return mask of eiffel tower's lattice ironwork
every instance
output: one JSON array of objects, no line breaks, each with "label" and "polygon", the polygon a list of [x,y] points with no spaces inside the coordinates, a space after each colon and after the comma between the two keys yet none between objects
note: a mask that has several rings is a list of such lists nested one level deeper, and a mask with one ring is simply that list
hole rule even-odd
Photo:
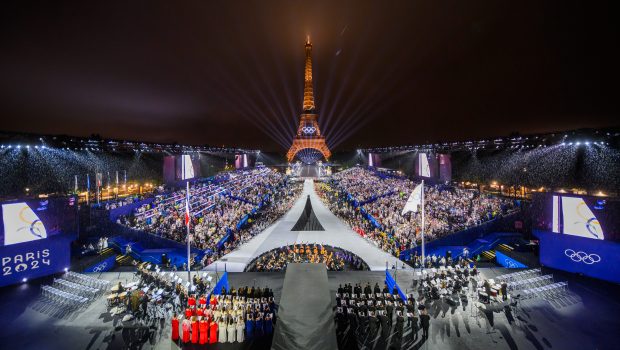
[{"label": "eiffel tower's lattice ironwork", "polygon": [[328,147],[325,138],[321,133],[317,120],[318,116],[316,110],[313,91],[312,70],[312,45],[308,37],[305,46],[306,59],[305,62],[304,81],[303,112],[300,117],[300,122],[297,133],[287,154],[287,160],[291,162],[299,152],[305,149],[314,149],[321,153],[327,161],[332,154]]}]

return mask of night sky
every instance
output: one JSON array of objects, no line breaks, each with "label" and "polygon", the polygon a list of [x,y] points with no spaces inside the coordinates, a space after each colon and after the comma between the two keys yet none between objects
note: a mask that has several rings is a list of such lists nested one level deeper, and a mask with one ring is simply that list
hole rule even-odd
[{"label": "night sky", "polygon": [[512,132],[527,133],[619,125],[619,22],[613,1],[445,1],[349,1],[117,1],[36,2],[4,0],[0,14],[0,110],[3,130],[85,136],[95,133],[107,138],[250,147],[284,152],[293,137],[301,110],[305,37],[309,34],[313,43],[314,82],[320,124],[331,146],[339,150],[365,146],[395,145],[507,135]]}]

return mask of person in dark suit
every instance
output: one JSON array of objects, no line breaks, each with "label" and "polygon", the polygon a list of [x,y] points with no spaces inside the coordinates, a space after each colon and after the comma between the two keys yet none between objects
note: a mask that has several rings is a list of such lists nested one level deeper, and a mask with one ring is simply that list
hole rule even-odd
[{"label": "person in dark suit", "polygon": [[454,283],[453,290],[454,291],[456,292],[460,292],[462,288],[462,284],[460,280],[458,279],[456,279]]},{"label": "person in dark suit", "polygon": [[490,297],[491,293],[491,287],[489,282],[487,281],[489,280],[485,280],[483,286],[485,290],[485,291]]},{"label": "person in dark suit", "polygon": [[[406,313],[409,314],[415,314],[416,309],[415,306],[415,302],[410,299],[407,301],[406,308]],[[408,317],[408,321],[407,326],[410,326],[411,324],[412,318],[410,317]]]},{"label": "person in dark suit", "polygon": [[398,334],[398,336],[399,338],[403,336],[404,332],[403,333],[404,327],[404,316],[403,314],[399,312],[396,317],[396,331]]},{"label": "person in dark suit", "polygon": [[370,314],[368,318],[369,326],[369,331],[371,338],[374,338],[378,330],[378,326],[379,322],[378,318],[373,313],[371,314]]},{"label": "person in dark suit", "polygon": [[412,324],[412,332],[414,341],[417,340],[418,336],[419,327],[418,326],[418,317],[414,316],[417,315],[414,313],[410,320],[411,320]]},{"label": "person in dark suit", "polygon": [[426,311],[426,309],[420,316],[420,324],[423,331],[423,336],[425,339],[428,338],[428,332],[430,325],[430,317]]},{"label": "person in dark suit", "polygon": [[357,329],[358,325],[358,321],[357,314],[354,310],[354,312],[348,312],[347,316],[350,327],[354,334]]},{"label": "person in dark suit", "polygon": [[504,281],[501,285],[501,289],[502,299],[505,301],[507,298],[507,283],[505,282]]},{"label": "person in dark suit", "polygon": [[380,293],[381,293],[381,290],[377,282],[374,287],[374,292],[375,294]]},{"label": "person in dark suit", "polygon": [[388,284],[384,284],[384,286],[382,292],[385,293],[389,293],[389,289],[387,285]]},{"label": "person in dark suit", "polygon": [[344,292],[344,291],[341,284],[340,284],[337,290],[337,293],[342,295]]},{"label": "person in dark suit", "polygon": [[372,294],[372,290],[370,284],[371,283],[367,283],[367,284],[364,289],[364,295],[365,293],[368,297],[368,295]]},{"label": "person in dark suit", "polygon": [[385,339],[389,336],[391,327],[388,317],[386,314],[383,314],[379,316],[379,320],[381,325],[381,329],[383,338]]},{"label": "person in dark suit", "polygon": [[394,307],[393,303],[389,302],[388,302],[385,308],[386,310],[387,315],[388,319],[388,322],[391,328],[392,325],[392,322]]}]

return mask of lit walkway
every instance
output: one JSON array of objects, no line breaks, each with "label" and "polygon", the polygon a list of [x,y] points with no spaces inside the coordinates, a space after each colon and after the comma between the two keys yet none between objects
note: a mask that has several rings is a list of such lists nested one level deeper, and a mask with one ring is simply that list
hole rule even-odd
[{"label": "lit walkway", "polygon": [[[403,266],[402,262],[365,240],[352,230],[329,210],[314,192],[314,182],[310,180],[305,180],[303,193],[290,210],[284,216],[241,247],[208,266],[206,270],[223,270],[225,263],[227,271],[240,272],[256,257],[270,250],[287,245],[305,243],[320,243],[348,250],[363,259],[373,271],[385,270],[387,261],[389,268],[393,265]],[[292,232],[291,230],[297,221],[303,210],[308,194],[310,197],[313,209],[325,231],[306,231]]]}]

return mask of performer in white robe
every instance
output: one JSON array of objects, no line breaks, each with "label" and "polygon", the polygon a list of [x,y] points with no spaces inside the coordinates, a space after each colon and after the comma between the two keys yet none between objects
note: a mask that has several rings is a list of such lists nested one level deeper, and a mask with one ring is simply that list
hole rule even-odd
[{"label": "performer in white robe", "polygon": [[237,338],[237,342],[244,342],[244,336],[245,322],[244,322],[242,317],[240,317],[239,316],[238,321],[236,324],[236,329],[237,333],[236,334]]},{"label": "performer in white robe", "polygon": [[236,328],[232,318],[230,318],[229,321],[227,328],[228,334],[228,341],[229,343],[233,343],[235,340],[235,334]]},{"label": "performer in white robe", "polygon": [[219,343],[223,343],[227,342],[227,325],[220,317],[220,321],[218,323],[218,328],[219,332],[218,337],[218,341]]}]

